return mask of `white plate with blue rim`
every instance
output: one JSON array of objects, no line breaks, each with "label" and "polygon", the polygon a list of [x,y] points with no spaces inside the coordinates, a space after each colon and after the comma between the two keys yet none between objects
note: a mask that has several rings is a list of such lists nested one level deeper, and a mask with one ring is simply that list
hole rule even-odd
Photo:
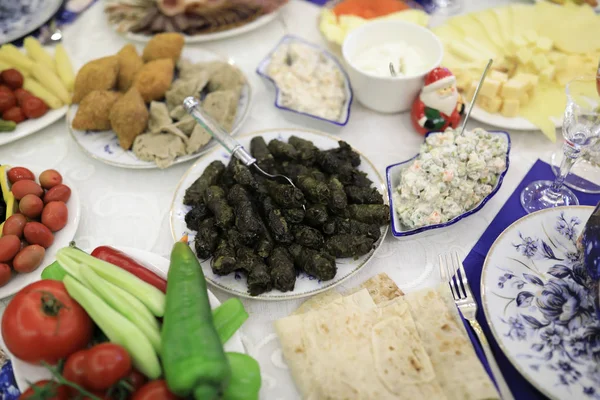
[{"label": "white plate with blue rim", "polygon": [[8,43],[20,38],[32,32],[50,20],[54,14],[58,11],[64,0],[24,0],[10,1],[2,1],[2,8],[0,11],[0,44]]},{"label": "white plate with blue rim", "polygon": [[[325,49],[296,36],[290,35],[285,35],[276,46],[259,64],[256,70],[257,74],[272,84],[275,88],[275,107],[295,114],[308,117],[320,121],[333,124],[339,126],[344,126],[348,123],[350,116],[350,112],[353,99],[353,92],[351,86],[350,80],[341,63],[336,57]],[[335,120],[331,120],[315,115],[297,110],[283,105],[283,93],[273,79],[268,75],[267,70],[273,55],[281,46],[287,45],[294,42],[302,43],[314,48],[333,61],[338,67],[342,74],[344,82],[345,100],[339,118]]]},{"label": "white plate with blue rim", "polygon": [[[19,390],[23,392],[29,387],[31,382],[37,382],[41,380],[52,379],[52,375],[48,369],[42,366],[34,365],[24,362],[9,354],[12,361],[15,378]],[[167,278],[169,266],[169,260],[165,258],[149,252],[137,249],[124,247],[119,247],[118,249],[128,255],[153,272],[165,279]],[[225,350],[232,352],[246,353],[238,330],[224,345]],[[217,298],[208,290],[208,295],[211,306],[213,309],[217,307],[221,304]],[[2,342],[2,338],[0,336],[0,343],[4,349],[6,348]],[[1,317],[2,312],[0,312],[0,321]]]},{"label": "white plate with blue rim", "polygon": [[[123,168],[136,169],[145,169],[158,168],[155,162],[139,160],[132,150],[126,150],[120,147],[116,134],[111,130],[97,132],[76,130],[71,127],[79,105],[72,105],[67,115],[67,124],[72,137],[84,152],[89,156],[107,164]],[[252,90],[247,77],[244,75],[246,82],[242,89],[238,105],[237,113],[233,125],[231,135],[236,136],[247,117],[250,109],[252,98]],[[215,61],[222,61],[234,65],[233,61],[206,49],[195,47],[184,47],[181,57],[195,63]],[[194,153],[178,157],[174,161],[172,165],[182,163],[200,157],[217,144],[215,140],[211,139],[208,144]]]},{"label": "white plate with blue rim", "polygon": [[[297,277],[294,290],[285,292],[274,289],[256,296],[252,296],[248,293],[246,278],[237,272],[224,276],[217,275],[212,271],[210,259],[201,261],[202,268],[208,282],[225,291],[240,297],[263,300],[287,300],[307,297],[333,288],[360,271],[373,257],[385,238],[389,225],[381,226],[381,236],[374,244],[371,252],[356,258],[340,258],[336,259],[337,267],[337,272],[334,278],[328,281],[322,281],[301,272]],[[192,208],[183,204],[183,200],[186,190],[203,172],[208,165],[215,160],[220,160],[227,166],[231,156],[224,148],[217,148],[212,152],[196,162],[184,175],[178,185],[173,198],[170,214],[170,224],[173,241],[179,241],[184,235],[188,235],[188,243],[192,244],[196,232],[190,231],[186,225],[185,216]],[[303,139],[312,141],[317,148],[324,150],[336,148],[340,139],[326,133],[297,128],[284,128],[254,132],[237,138],[238,142],[247,149],[250,149],[250,140],[256,136],[262,136],[267,143],[273,139],[278,139],[286,142],[290,136],[294,135]],[[357,150],[353,149],[361,155],[361,163],[357,169],[366,173],[368,178],[372,181],[374,186],[384,195],[385,188],[383,179],[372,162]]]},{"label": "white plate with blue rim", "polygon": [[570,400],[575,399],[597,399],[600,392],[600,324],[595,314],[586,271],[576,247],[576,241],[594,208],[589,206],[570,206],[547,209],[530,214],[509,225],[491,246],[483,266],[481,282],[482,305],[489,325],[498,344],[507,357],[524,378],[550,399]]},{"label": "white plate with blue rim", "polygon": [[[508,133],[504,131],[487,131],[490,133],[505,138],[507,145],[507,151],[505,161],[505,169],[500,173],[494,186],[489,194],[481,199],[474,207],[453,218],[446,222],[422,226],[415,228],[410,228],[402,224],[396,208],[394,194],[402,179],[402,174],[418,156],[417,155],[405,161],[391,165],[386,168],[386,177],[391,217],[392,233],[394,237],[399,239],[426,231],[429,231],[446,227],[452,225],[465,218],[479,211],[498,191],[508,170],[510,162],[510,157],[511,141]],[[426,139],[429,135],[438,133],[440,132],[430,132],[425,135]]]}]

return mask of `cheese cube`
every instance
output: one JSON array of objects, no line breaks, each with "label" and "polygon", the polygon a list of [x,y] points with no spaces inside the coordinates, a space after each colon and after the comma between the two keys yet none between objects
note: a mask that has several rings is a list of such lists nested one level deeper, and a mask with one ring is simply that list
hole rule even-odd
[{"label": "cheese cube", "polygon": [[536,50],[540,51],[541,52],[547,52],[551,50],[553,46],[553,43],[551,39],[546,37],[539,37],[535,45]]},{"label": "cheese cube", "polygon": [[511,51],[514,52],[518,51],[518,49],[522,48],[527,46],[527,42],[522,36],[518,35],[515,35],[510,41],[509,46]]},{"label": "cheese cube", "polygon": [[497,97],[490,98],[486,96],[482,96],[481,93],[478,98],[477,103],[481,108],[488,112],[493,114],[498,112],[500,110],[502,103],[502,98],[495,96]]},{"label": "cheese cube", "polygon": [[471,101],[474,95],[478,82],[477,80],[473,80],[469,85],[466,91],[466,99],[469,101]]},{"label": "cheese cube", "polygon": [[533,90],[538,86],[539,80],[538,76],[533,74],[523,73],[518,73],[513,79],[517,81],[519,81],[525,83],[526,89],[527,91],[531,91]]},{"label": "cheese cube", "polygon": [[539,72],[546,68],[546,67],[550,65],[549,61],[545,55],[541,53],[536,53],[532,58],[532,63],[534,68]]},{"label": "cheese cube", "polygon": [[516,55],[519,62],[520,63],[524,65],[528,64],[532,59],[533,55],[531,50],[525,47],[523,47],[518,50],[517,49]]},{"label": "cheese cube", "polygon": [[568,58],[565,54],[557,52],[553,52],[548,55],[548,57],[550,61],[556,68],[556,70],[562,70],[567,69]]},{"label": "cheese cube", "polygon": [[552,65],[550,65],[540,72],[540,78],[545,81],[550,82],[553,80],[556,72],[556,68]]},{"label": "cheese cube", "polygon": [[538,36],[534,29],[529,29],[522,33],[525,40],[528,44],[534,44],[537,42],[538,38]]},{"label": "cheese cube", "polygon": [[486,96],[490,98],[496,97],[501,89],[502,83],[496,80],[490,78],[486,78],[483,82],[480,90],[480,94],[484,96]]},{"label": "cheese cube", "polygon": [[502,86],[501,97],[505,100],[509,99],[518,100],[526,92],[527,88],[527,84],[519,80],[514,79],[510,79],[509,81]]},{"label": "cheese cube", "polygon": [[503,84],[504,83],[507,81],[508,81],[508,75],[507,73],[496,70],[492,70],[490,73],[489,78],[498,81]]},{"label": "cheese cube", "polygon": [[500,111],[503,116],[508,117],[515,117],[518,115],[519,109],[519,100],[517,99],[505,99],[503,103]]},{"label": "cheese cube", "polygon": [[519,104],[521,107],[525,105],[529,102],[530,98],[529,94],[528,93],[524,93],[519,99]]}]

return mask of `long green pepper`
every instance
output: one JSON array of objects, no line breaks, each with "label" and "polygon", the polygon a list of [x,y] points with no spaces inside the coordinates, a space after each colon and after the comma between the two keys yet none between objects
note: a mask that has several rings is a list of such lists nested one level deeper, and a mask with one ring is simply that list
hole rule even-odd
[{"label": "long green pepper", "polygon": [[178,241],[173,247],[168,275],[168,283],[162,333],[162,348],[161,355],[165,376],[169,389],[175,394],[183,397],[193,395],[196,400],[209,400],[218,399],[228,384],[231,376],[231,370],[214,323],[204,275],[196,257],[187,244]]}]

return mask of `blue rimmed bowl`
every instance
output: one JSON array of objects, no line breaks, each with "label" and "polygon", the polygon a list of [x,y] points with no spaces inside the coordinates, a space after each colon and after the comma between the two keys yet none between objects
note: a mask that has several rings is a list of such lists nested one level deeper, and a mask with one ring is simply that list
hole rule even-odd
[{"label": "blue rimmed bowl", "polygon": [[[446,227],[452,225],[465,218],[477,212],[497,193],[501,186],[509,167],[509,157],[511,146],[511,141],[508,132],[502,131],[488,131],[490,134],[501,135],[505,137],[508,145],[505,162],[506,162],[506,168],[499,176],[495,186],[489,194],[485,197],[474,207],[450,220],[443,223],[429,225],[411,229],[402,225],[396,211],[395,203],[393,194],[401,181],[403,172],[418,155],[399,163],[391,165],[386,168],[386,177],[388,192],[390,208],[392,231],[393,236],[397,238],[402,238],[423,232]],[[428,132],[425,137],[426,138],[430,135],[438,132]]]},{"label": "blue rimmed bowl", "polygon": [[[344,126],[349,122],[351,105],[353,100],[353,93],[348,75],[339,60],[332,54],[322,47],[293,35],[285,35],[276,46],[259,64],[256,70],[257,74],[272,84],[275,88],[275,107],[282,110],[288,111],[295,114],[312,118],[316,120],[333,124],[339,126]],[[294,42],[300,42],[316,49],[335,62],[344,77],[346,100],[341,114],[339,120],[331,120],[283,106],[282,94],[279,88],[275,82],[267,73],[267,69],[274,53],[282,46]]]}]

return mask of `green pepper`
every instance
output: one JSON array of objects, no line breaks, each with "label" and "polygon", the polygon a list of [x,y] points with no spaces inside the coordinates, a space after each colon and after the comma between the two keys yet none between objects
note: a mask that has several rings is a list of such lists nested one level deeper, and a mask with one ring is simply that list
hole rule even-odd
[{"label": "green pepper", "polygon": [[66,270],[57,262],[59,261],[55,261],[45,268],[42,272],[41,277],[42,279],[51,280],[62,281],[67,274]]},{"label": "green pepper", "polygon": [[248,314],[245,309],[241,301],[237,298],[231,298],[224,302],[213,311],[213,321],[221,341],[223,344],[227,342],[248,318]]},{"label": "green pepper", "polygon": [[208,400],[217,399],[229,382],[231,370],[212,317],[212,313],[207,292],[206,281],[199,263],[195,255],[188,245],[179,241],[173,247],[168,275],[168,283],[164,316],[161,336],[162,340],[161,356],[166,380],[169,388],[175,394],[184,398],[192,394],[196,400]]},{"label": "green pepper", "polygon": [[232,372],[231,379],[223,395],[223,400],[257,400],[259,397],[259,393],[261,386],[261,377],[259,364],[255,359],[248,355],[240,353],[228,352],[227,356]]}]

